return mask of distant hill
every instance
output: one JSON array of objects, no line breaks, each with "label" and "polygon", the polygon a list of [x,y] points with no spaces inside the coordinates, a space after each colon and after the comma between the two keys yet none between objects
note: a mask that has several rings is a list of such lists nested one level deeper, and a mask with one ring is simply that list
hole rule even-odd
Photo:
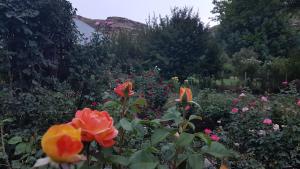
[{"label": "distant hill", "polygon": [[77,15],[75,18],[85,23],[96,30],[97,31],[99,31],[103,33],[107,33],[109,34],[121,31],[134,31],[139,30],[145,27],[146,25],[142,23],[134,21],[131,20],[126,18],[120,17],[109,17],[106,19],[105,20],[101,19],[92,19]]}]

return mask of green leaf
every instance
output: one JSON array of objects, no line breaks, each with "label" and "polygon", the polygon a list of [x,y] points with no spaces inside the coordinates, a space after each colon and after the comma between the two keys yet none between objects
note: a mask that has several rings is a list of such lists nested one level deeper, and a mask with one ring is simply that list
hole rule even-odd
[{"label": "green leaf", "polygon": [[119,164],[123,166],[128,166],[129,164],[129,159],[126,157],[118,155],[112,155],[110,159],[111,159],[112,163]]},{"label": "green leaf", "polygon": [[158,164],[158,162],[143,162],[141,163],[137,163],[130,165],[130,169],[155,169]]},{"label": "green leaf", "polygon": [[134,103],[134,104],[139,106],[144,107],[147,105],[146,99],[144,98],[138,98]]},{"label": "green leaf", "polygon": [[164,140],[169,135],[169,131],[165,129],[156,129],[151,136],[151,141],[153,146],[154,145]]},{"label": "green leaf", "polygon": [[119,103],[115,101],[107,101],[109,102],[105,102],[103,105],[102,109],[113,109],[118,107],[119,105]]},{"label": "green leaf", "polygon": [[169,169],[167,165],[158,165],[157,169]]},{"label": "green leaf", "polygon": [[210,145],[212,141],[211,140],[208,135],[207,135],[203,133],[196,133],[195,136],[199,137],[199,138],[203,140],[201,141],[203,141],[208,145]]},{"label": "green leaf", "polygon": [[189,165],[191,169],[203,169],[204,165],[204,159],[202,154],[192,154],[188,156],[188,165]]},{"label": "green leaf", "polygon": [[233,151],[226,148],[223,144],[216,142],[212,142],[209,146],[207,145],[202,147],[202,151],[205,153],[209,154],[217,158],[221,158],[220,159],[227,157],[237,157],[238,155],[237,153]]},{"label": "green leaf", "polygon": [[28,144],[26,143],[20,143],[15,147],[15,151],[14,154],[17,155],[18,155],[28,152],[30,148]]},{"label": "green leaf", "polygon": [[13,122],[13,119],[9,118],[5,119],[1,121],[0,120],[0,125],[5,125],[5,124]]},{"label": "green leaf", "polygon": [[21,142],[22,142],[22,137],[18,136],[14,136],[16,137],[12,137],[12,138],[8,140],[8,144],[17,144]]},{"label": "green leaf", "polygon": [[188,126],[190,126],[194,131],[195,129],[195,125],[193,123],[189,122],[187,122]]},{"label": "green leaf", "polygon": [[119,123],[120,123],[121,127],[126,130],[128,131],[132,131],[133,129],[131,123],[126,119],[128,118],[122,118]]},{"label": "green leaf", "polygon": [[182,119],[181,116],[180,112],[175,108],[177,107],[172,107],[168,109],[166,115],[165,113],[161,119],[161,121],[167,121],[174,120],[176,124],[180,124],[179,123],[181,120]]},{"label": "green leaf", "polygon": [[192,115],[189,117],[189,121],[196,119],[201,120],[202,120],[202,117],[196,115]]},{"label": "green leaf", "polygon": [[176,162],[176,167],[177,167],[183,162],[187,159],[187,155],[185,154],[179,154]]},{"label": "green leaf", "polygon": [[132,169],[155,169],[156,167],[159,163],[157,159],[150,153],[144,150],[140,150],[136,152],[131,156],[130,160],[130,164],[129,168]]},{"label": "green leaf", "polygon": [[177,141],[176,139],[176,145],[182,147],[188,146],[193,141],[194,137],[194,135],[192,134],[185,133],[181,133],[179,138],[178,139]]}]

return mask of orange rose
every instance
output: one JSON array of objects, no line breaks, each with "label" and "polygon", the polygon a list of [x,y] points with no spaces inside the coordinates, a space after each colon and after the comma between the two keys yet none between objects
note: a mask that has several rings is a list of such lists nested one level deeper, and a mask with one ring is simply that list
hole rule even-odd
[{"label": "orange rose", "polygon": [[115,89],[114,87],[114,92],[118,95],[122,97],[132,96],[135,93],[131,90],[133,90],[133,87],[132,82],[128,81],[122,84],[119,84]]},{"label": "orange rose", "polygon": [[113,120],[110,116],[106,111],[102,111],[100,112],[96,110],[92,110],[88,108],[85,108],[82,110],[77,111],[75,117],[72,121],[71,123],[75,128],[79,128],[81,129],[82,141],[87,141],[87,142],[95,140],[102,146],[105,147],[110,147],[112,146],[116,143],[113,139],[117,136],[118,132],[113,125]]},{"label": "orange rose", "polygon": [[229,169],[227,165],[222,163],[222,166],[221,164],[220,169]]},{"label": "orange rose", "polygon": [[81,141],[81,133],[80,129],[76,129],[72,126],[68,124],[62,124],[60,125],[55,125],[49,128],[47,132],[43,135],[41,142],[42,148],[43,150],[53,161],[63,163],[63,162],[68,163],[70,163],[75,162],[80,160],[80,155],[77,154],[81,152],[83,145]]},{"label": "orange rose", "polygon": [[185,101],[189,102],[192,101],[192,93],[190,88],[182,87],[180,87],[180,96],[179,100],[180,102]]}]

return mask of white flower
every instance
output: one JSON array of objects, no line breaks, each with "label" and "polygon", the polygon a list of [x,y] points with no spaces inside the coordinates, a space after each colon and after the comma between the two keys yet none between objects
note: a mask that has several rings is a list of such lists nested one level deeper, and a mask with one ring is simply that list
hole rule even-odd
[{"label": "white flower", "polygon": [[249,128],[249,132],[254,133],[255,131],[256,130],[250,129]]},{"label": "white flower", "polygon": [[177,139],[181,136],[180,135],[177,131],[174,135]]},{"label": "white flower", "polygon": [[220,124],[221,122],[221,120],[218,120],[217,123]]},{"label": "white flower", "polygon": [[273,124],[273,129],[274,131],[278,131],[280,129],[278,124]]},{"label": "white flower", "polygon": [[240,97],[244,97],[247,96],[243,93],[242,93],[238,96]]},{"label": "white flower", "polygon": [[243,107],[242,110],[242,112],[245,112],[249,110],[249,108],[247,107]]},{"label": "white flower", "polygon": [[239,143],[234,143],[235,146],[239,146]]},{"label": "white flower", "polygon": [[262,96],[261,99],[262,102],[268,102],[268,98],[264,96]]},{"label": "white flower", "polygon": [[260,130],[256,133],[261,136],[265,136],[266,135],[266,131],[264,130]]}]

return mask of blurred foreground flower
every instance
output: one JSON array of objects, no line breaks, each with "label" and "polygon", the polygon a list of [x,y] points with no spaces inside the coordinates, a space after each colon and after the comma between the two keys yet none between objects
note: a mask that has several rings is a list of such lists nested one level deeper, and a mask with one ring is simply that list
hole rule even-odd
[{"label": "blurred foreground flower", "polygon": [[80,129],[76,129],[70,125],[68,124],[62,124],[60,125],[55,125],[49,128],[47,132],[43,135],[42,140],[41,142],[43,151],[47,154],[47,156],[51,158],[51,160],[52,160],[58,163],[72,163],[80,161],[83,158],[77,153],[80,153],[83,147],[83,145],[81,141],[81,131]]},{"label": "blurred foreground flower", "polygon": [[297,104],[300,108],[300,98],[297,102]]},{"label": "blurred foreground flower", "polygon": [[82,140],[87,142],[95,140],[102,146],[105,147],[110,147],[114,145],[115,143],[114,138],[118,135],[118,131],[113,125],[113,120],[111,116],[105,111],[100,112],[96,110],[92,110],[88,108],[85,108],[82,110],[77,111],[75,117],[72,121],[71,124],[76,128],[80,128],[81,130]]},{"label": "blurred foreground flower", "polygon": [[128,81],[124,82],[123,84],[119,84],[115,89],[114,87],[114,91],[118,96],[123,97],[129,97],[133,95],[134,95],[133,88],[133,86],[132,82]]}]

